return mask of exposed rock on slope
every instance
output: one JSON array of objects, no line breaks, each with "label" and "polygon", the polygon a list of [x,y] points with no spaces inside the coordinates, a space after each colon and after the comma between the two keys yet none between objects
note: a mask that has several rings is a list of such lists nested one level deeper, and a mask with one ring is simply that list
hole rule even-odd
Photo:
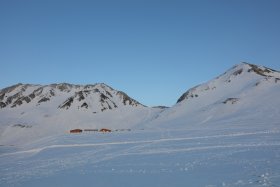
[{"label": "exposed rock on slope", "polygon": [[162,109],[157,109],[146,107],[130,97],[123,92],[115,90],[105,84],[83,85],[76,85],[63,83],[61,84],[41,85],[19,84],[0,90],[0,144],[20,144],[56,134],[63,134],[71,129],[99,129],[103,128],[114,129],[127,129],[138,128],[138,125],[151,120]]},{"label": "exposed rock on slope", "polygon": [[[266,67],[245,63],[240,63],[227,71],[223,74],[205,83],[201,84],[186,91],[178,100],[174,106],[162,112],[153,123],[152,125],[171,128],[186,128],[186,126],[194,128],[198,128],[205,124],[212,128],[223,121],[229,121],[233,124],[242,121],[256,121],[265,123],[265,122],[270,121],[273,123],[280,120],[280,108],[279,110],[280,101],[279,97],[280,93],[280,72]],[[221,126],[230,127],[225,124],[220,124]]]},{"label": "exposed rock on slope", "polygon": [[190,99],[194,99],[198,97],[202,94],[210,93],[218,87],[224,87],[226,93],[228,90],[232,90],[233,94],[237,91],[242,87],[246,89],[252,86],[256,86],[263,82],[272,82],[276,83],[280,82],[280,72],[263,66],[259,66],[243,62],[243,63],[237,65],[233,67],[223,74],[215,79],[203,84],[197,86],[191,89],[186,92],[178,99],[177,103]]},{"label": "exposed rock on slope", "polygon": [[207,82],[190,89],[182,95],[174,106],[169,108],[163,107],[156,107],[152,108],[146,107],[133,99],[123,92],[115,90],[104,84],[87,85],[57,84],[53,84],[44,86],[40,85],[20,84],[16,85],[0,90],[0,144],[13,144],[22,143],[22,139],[26,138],[31,141],[54,134],[67,132],[71,129],[99,129],[103,128],[114,129],[142,129],[155,128],[159,129],[166,128],[175,129],[186,128],[190,129],[197,128],[229,128],[233,124],[249,124],[240,128],[249,128],[249,125],[254,125],[251,121],[261,124],[266,124],[269,120],[270,126],[279,125],[280,117],[279,101],[280,89],[280,72],[261,66],[246,63],[242,63],[235,66],[216,78]]},{"label": "exposed rock on slope", "polygon": [[[43,105],[49,102],[56,108],[65,110],[72,109],[79,109],[83,108],[86,109],[91,110],[96,113],[101,112],[107,110],[111,110],[128,105],[135,107],[139,106],[143,107],[143,105],[131,98],[123,92],[115,90],[105,84],[85,85],[86,86],[63,83],[61,84],[53,84],[44,86],[38,85],[23,84],[19,84],[0,90],[0,107],[3,108],[9,107],[8,108],[20,107],[23,105],[31,105],[35,107],[39,105]],[[58,99],[56,98],[61,98],[59,103],[53,101]]]}]

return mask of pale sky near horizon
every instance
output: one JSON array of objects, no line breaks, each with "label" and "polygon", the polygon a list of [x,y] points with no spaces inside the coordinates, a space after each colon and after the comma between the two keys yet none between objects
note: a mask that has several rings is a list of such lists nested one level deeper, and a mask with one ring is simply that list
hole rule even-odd
[{"label": "pale sky near horizon", "polygon": [[116,0],[19,0],[0,0],[0,60],[1,74],[0,89],[18,83],[45,84],[66,82],[76,84],[91,84],[103,82],[116,89],[124,91],[131,97],[148,106],[164,105],[169,106],[175,104],[177,100],[187,89],[214,78],[233,66],[243,61],[280,70],[280,1],[275,0]]}]

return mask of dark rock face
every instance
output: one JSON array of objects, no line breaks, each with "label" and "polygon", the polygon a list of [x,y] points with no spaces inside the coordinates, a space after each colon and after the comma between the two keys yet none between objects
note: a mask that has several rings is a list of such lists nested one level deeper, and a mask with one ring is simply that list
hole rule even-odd
[{"label": "dark rock face", "polygon": [[13,125],[13,127],[26,128],[31,128],[33,126],[29,125],[17,124]]},{"label": "dark rock face", "polygon": [[21,95],[20,91],[19,93],[16,93],[15,95],[8,97],[6,101],[6,105],[8,105],[12,103],[13,101],[14,100],[20,97]]},{"label": "dark rock face", "polygon": [[243,69],[240,69],[236,71],[232,74],[236,76],[242,73],[243,71]]},{"label": "dark rock face", "polygon": [[77,93],[79,97],[78,100],[81,101],[85,99],[84,94],[83,96],[83,91],[80,91]]},{"label": "dark rock face", "polygon": [[0,108],[2,108],[6,107],[6,104],[4,102],[0,102]]},{"label": "dark rock face", "polygon": [[[264,77],[263,80],[271,80],[275,82],[276,83],[278,83],[280,79],[279,80],[278,75],[280,75],[280,72],[263,66],[259,66],[255,65],[244,62],[231,68],[227,71],[221,75],[217,77],[212,81],[223,80],[227,83],[229,84],[233,81],[236,76],[253,73]],[[209,85],[203,84],[204,88],[206,86],[209,88],[205,89],[199,85],[195,87],[188,90],[182,95],[180,97],[177,101],[177,103],[181,102],[184,100],[191,98],[199,97],[200,93],[204,91],[206,91],[210,89],[216,89],[216,86],[212,87],[214,86],[209,87]],[[261,82],[258,82],[254,85],[258,86]],[[234,103],[237,101],[233,101]],[[195,89],[198,88],[200,89]]]},{"label": "dark rock face", "polygon": [[4,93],[10,93],[11,92],[20,86],[24,85],[22,83],[18,83],[18,84],[5,88],[1,90],[0,95],[2,95]]},{"label": "dark rock face", "polygon": [[110,99],[102,93],[100,95],[100,102],[102,103],[106,102],[104,101]]},{"label": "dark rock face", "polygon": [[[43,87],[40,87],[36,89],[31,93],[28,95],[24,96],[24,94],[27,88],[32,87],[32,85],[26,84],[28,85],[18,84],[17,85],[1,90],[1,100],[3,103],[1,104],[2,108],[9,106],[7,105],[12,105],[9,107],[13,108],[19,106],[20,106],[25,103],[29,103],[35,98],[38,96],[42,97],[41,96],[43,91]],[[44,97],[37,103],[39,103],[44,102],[51,99]],[[15,94],[8,96],[7,95],[12,92],[15,91],[16,88],[18,90]],[[53,97],[55,95],[53,91],[51,90],[50,89],[50,93]],[[4,101],[4,100],[6,96],[6,101]],[[4,92],[5,91],[7,92]]]},{"label": "dark rock face", "polygon": [[253,64],[245,63],[246,64],[247,64],[252,68],[247,71],[249,72],[253,72],[257,74],[262,76],[271,77],[270,75],[266,75],[270,73],[276,72],[280,73],[279,71],[274,70],[270,68],[265,67],[261,68],[258,66]]},{"label": "dark rock face", "polygon": [[88,104],[86,103],[84,103],[80,106],[83,108],[88,108]]},{"label": "dark rock face", "polygon": [[239,100],[239,98],[229,98],[224,101],[222,102],[225,104],[229,104],[227,103],[233,104],[237,103]]},{"label": "dark rock face", "polygon": [[181,102],[186,99],[188,98],[189,91],[185,92],[177,101],[177,103]]},{"label": "dark rock face", "polygon": [[[113,90],[112,88],[104,84],[99,84],[97,85],[86,85],[81,91],[75,92],[75,94],[71,97],[67,99],[64,103],[59,106],[60,109],[67,109],[71,107],[73,102],[78,102],[78,108],[82,108],[89,109],[89,105],[88,100],[94,98],[99,100],[94,100],[99,102],[95,103],[100,106],[96,106],[97,110],[99,110],[102,112],[107,110],[111,110],[115,108],[119,108],[115,101],[117,98],[121,100],[124,106],[125,105],[137,106],[141,104],[131,98],[126,94],[122,92]],[[79,104],[79,102],[84,101],[84,100],[88,101],[83,103]],[[94,113],[96,113],[96,109],[94,109]]]},{"label": "dark rock face", "polygon": [[12,108],[18,106],[16,105],[21,105],[23,103],[21,99],[17,99],[19,100],[15,101],[13,105],[11,106]]},{"label": "dark rock face", "polygon": [[66,83],[61,83],[63,84],[58,84],[57,83],[56,88],[63,92],[69,92],[73,86],[73,85]]},{"label": "dark rock face", "polygon": [[50,94],[51,96],[55,96],[55,93],[53,89],[51,91],[50,89]]},{"label": "dark rock face", "polygon": [[75,98],[71,97],[67,99],[63,104],[59,106],[60,109],[64,109],[62,108],[68,109],[71,105],[73,103],[74,99]]},{"label": "dark rock face", "polygon": [[22,99],[27,103],[31,102],[31,99],[28,97],[23,97]]},{"label": "dark rock face", "polygon": [[39,87],[41,88],[36,89],[33,93],[35,96],[41,95],[43,91],[43,87]]},{"label": "dark rock face", "polygon": [[192,89],[188,91],[183,94],[177,101],[177,103],[181,102],[186,99],[191,98],[197,97],[200,95],[196,94],[193,94],[192,91],[194,89]]},{"label": "dark rock face", "polygon": [[2,101],[4,99],[5,95],[5,93],[4,93],[0,95],[0,101]]},{"label": "dark rock face", "polygon": [[75,85],[64,83],[59,84],[54,84],[42,86],[42,85],[19,84],[0,90],[0,108],[12,107],[12,108],[24,106],[30,103],[36,107],[40,105],[44,105],[45,102],[52,102],[54,98],[60,97],[63,102],[58,103],[54,103],[58,109],[63,109],[67,110],[71,107],[76,106],[78,110],[81,108],[93,110],[94,114],[95,113],[107,110],[112,110],[119,107],[120,103],[124,105],[130,105],[135,107],[139,105],[143,106],[138,102],[131,98],[127,94],[118,91],[102,83],[101,84],[87,85],[84,86],[80,85]]},{"label": "dark rock face", "polygon": [[140,105],[145,106],[139,103],[139,102],[131,98],[125,93],[121,91],[118,91],[117,94],[118,95],[122,98],[123,104],[125,105],[129,104],[128,105],[136,106]]},{"label": "dark rock face", "polygon": [[37,102],[40,103],[45,102],[50,100],[50,98],[44,97]]},{"label": "dark rock face", "polygon": [[250,72],[254,72],[259,75],[264,76],[266,76],[265,73],[270,73],[271,71],[267,69],[263,69],[265,70],[261,69],[255,65],[250,65],[252,68],[247,71]]},{"label": "dark rock face", "polygon": [[110,96],[111,97],[113,97],[110,92],[106,91],[106,94]]},{"label": "dark rock face", "polygon": [[32,99],[34,99],[35,98],[35,94],[33,93],[32,93],[28,96]]}]

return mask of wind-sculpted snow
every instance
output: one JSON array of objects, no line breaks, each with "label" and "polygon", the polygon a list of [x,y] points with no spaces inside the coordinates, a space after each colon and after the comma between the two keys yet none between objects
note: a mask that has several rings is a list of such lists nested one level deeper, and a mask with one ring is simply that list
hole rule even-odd
[{"label": "wind-sculpted snow", "polygon": [[240,132],[231,133],[225,130],[221,132],[212,132],[208,136],[206,131],[195,131],[151,131],[123,132],[115,134],[83,135],[66,135],[50,138],[44,141],[35,143],[19,150],[5,150],[5,147],[1,147],[0,164],[1,173],[0,186],[16,186],[20,187],[27,186],[75,186],[79,185],[88,186],[94,185],[99,186],[212,186],[278,186],[280,182],[280,130]]}]

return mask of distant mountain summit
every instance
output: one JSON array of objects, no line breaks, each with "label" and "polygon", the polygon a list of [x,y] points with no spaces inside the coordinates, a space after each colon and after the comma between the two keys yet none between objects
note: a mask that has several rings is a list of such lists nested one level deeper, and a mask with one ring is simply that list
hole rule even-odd
[{"label": "distant mountain summit", "polygon": [[89,110],[95,113],[102,112],[106,110],[113,110],[118,108],[127,106],[136,107],[145,107],[137,101],[133,99],[123,92],[115,90],[107,85],[103,83],[96,84],[92,85],[77,85],[65,83],[60,84],[42,85],[19,84],[0,90],[0,108],[19,108],[25,106],[34,106],[32,107],[45,106],[52,107],[53,109],[68,110]]},{"label": "distant mountain summit", "polygon": [[56,134],[60,134],[69,133],[71,129],[109,129],[113,130],[124,129],[138,128],[138,124],[141,124],[151,120],[162,109],[150,108],[143,105],[130,97],[126,93],[114,89],[104,83],[100,83],[92,85],[77,85],[65,83],[59,84],[42,85],[24,84],[18,84],[0,90],[0,145],[7,143],[15,145],[25,143]]},{"label": "distant mountain summit", "polygon": [[[198,128],[214,128],[218,127],[223,128],[229,128],[233,125],[242,123],[248,125],[240,128],[249,128],[249,125],[256,127],[259,124],[279,125],[280,117],[280,98],[280,72],[267,67],[246,63],[240,63],[231,68],[219,76],[213,79],[192,88],[188,90],[183,94],[179,98],[176,104],[160,113],[157,118],[151,124],[158,127],[173,128],[179,129],[182,128],[189,128],[193,129]],[[257,127],[261,129],[265,127],[261,126]]]},{"label": "distant mountain summit", "polygon": [[264,124],[268,125],[272,128],[279,126],[280,117],[280,72],[267,67],[246,63],[241,63],[231,68],[221,75],[205,83],[199,85],[188,90],[180,97],[175,105],[171,107],[157,106],[159,107],[147,107],[133,99],[123,92],[114,89],[102,83],[91,85],[77,85],[64,83],[58,84],[43,85],[19,84],[0,90],[0,145],[16,145],[31,142],[49,136],[68,133],[72,129],[84,129],[88,130],[105,129],[109,129],[113,132],[119,132],[125,129],[129,130],[158,129],[169,129],[170,131],[184,129],[184,132],[205,128],[214,129],[228,129],[239,124],[242,131],[253,127],[255,129],[265,129]]},{"label": "distant mountain summit", "polygon": [[260,84],[264,84],[267,82],[280,83],[280,72],[264,66],[259,66],[252,64],[247,63],[243,62],[237,65],[236,65],[215,79],[203,84],[197,86],[190,89],[186,92],[178,99],[177,103],[190,99],[197,98],[202,95],[209,93],[214,93],[216,89],[222,88],[225,94],[231,90],[232,94],[245,89],[249,89]]}]

